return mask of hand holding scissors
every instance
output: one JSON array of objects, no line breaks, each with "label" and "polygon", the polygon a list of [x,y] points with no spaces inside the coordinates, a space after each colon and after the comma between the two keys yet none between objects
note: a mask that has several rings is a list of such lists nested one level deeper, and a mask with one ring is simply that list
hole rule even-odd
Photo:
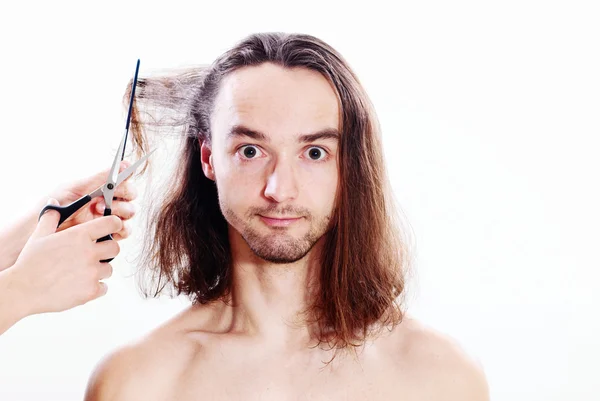
[{"label": "hand holding scissors", "polygon": [[[105,183],[97,189],[66,206],[46,205],[40,213],[38,221],[42,217],[45,212],[49,210],[55,210],[60,213],[59,226],[68,218],[87,204],[94,198],[99,196],[103,196],[105,205],[104,216],[108,216],[112,214],[112,203],[114,196],[115,189],[125,180],[136,171],[139,166],[155,151],[153,150],[149,153],[120,173],[119,172],[120,164],[124,157],[133,102],[135,94],[135,90],[139,68],[139,60],[138,60],[133,82],[125,131],[116,154],[112,165]],[[110,234],[97,240],[99,242],[113,239]],[[113,259],[107,259],[100,262],[109,262]]]}]

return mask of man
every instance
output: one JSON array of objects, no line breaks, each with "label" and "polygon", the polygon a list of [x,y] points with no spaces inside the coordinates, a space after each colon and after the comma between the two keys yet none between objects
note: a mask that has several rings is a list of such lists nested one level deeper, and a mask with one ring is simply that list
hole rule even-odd
[{"label": "man", "polygon": [[[191,297],[192,306],[142,339],[109,355],[90,378],[86,400],[97,400],[488,400],[487,384],[481,369],[452,341],[407,317],[400,307],[407,254],[396,227],[386,179],[377,119],[359,82],[342,57],[328,45],[311,35],[252,34],[207,68],[164,78],[140,80],[139,105],[158,106],[174,125],[183,125],[187,138],[172,185],[153,222],[153,241],[148,241],[143,266],[152,266],[158,293],[167,286]],[[152,121],[140,122],[136,112],[135,139],[142,148],[146,140],[141,133],[141,127],[150,128]]]}]

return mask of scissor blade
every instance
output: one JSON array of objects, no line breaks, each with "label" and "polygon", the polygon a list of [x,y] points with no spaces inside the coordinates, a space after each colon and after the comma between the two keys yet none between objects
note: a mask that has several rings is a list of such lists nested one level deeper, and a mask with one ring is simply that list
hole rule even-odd
[{"label": "scissor blade", "polygon": [[103,187],[103,194],[106,206],[105,213],[110,214],[114,192],[117,185],[117,181],[119,176],[120,164],[124,157],[127,140],[131,114],[135,93],[135,89],[137,82],[138,71],[139,71],[140,60],[138,58],[133,81],[130,101],[129,105],[125,131],[120,143],[106,181],[106,183]]},{"label": "scissor blade", "polygon": [[128,110],[125,131],[114,161],[109,178],[111,183],[116,186],[116,182],[118,178],[118,173],[120,165],[120,161],[124,159],[125,152],[125,148],[127,143],[128,133],[132,111],[133,104],[135,95],[135,89],[137,85],[137,80],[139,69],[140,61],[138,58],[137,62],[133,80],[132,85],[131,93]]},{"label": "scissor blade", "polygon": [[[127,141],[127,137],[130,124],[131,117],[133,104],[135,96],[135,90],[137,85],[137,81],[140,63],[140,61],[138,58],[137,62],[133,80],[132,82],[132,86],[130,100],[129,104],[127,117],[125,131],[125,135],[126,139],[125,142]],[[121,160],[125,159],[124,158],[124,148],[121,156]]]},{"label": "scissor blade", "polygon": [[106,185],[102,185],[88,195],[92,198],[97,197],[103,195],[103,190],[105,186]]},{"label": "scissor blade", "polygon": [[116,182],[116,186],[120,185],[122,182],[135,172],[135,171],[142,163],[148,159],[148,157],[157,149],[153,149],[153,150],[141,158],[133,164],[119,174]]},{"label": "scissor blade", "polygon": [[110,184],[115,185],[119,172],[121,159],[120,156],[125,146],[126,134],[124,134],[122,138],[117,151],[107,179],[107,185]]},{"label": "scissor blade", "polygon": [[121,141],[118,149],[115,155],[115,158],[112,165],[107,178],[106,183],[104,187],[103,192],[105,203],[107,209],[111,209],[112,204],[112,200],[120,167],[120,163],[121,161],[120,156],[125,144],[125,140],[126,136],[124,135]]}]

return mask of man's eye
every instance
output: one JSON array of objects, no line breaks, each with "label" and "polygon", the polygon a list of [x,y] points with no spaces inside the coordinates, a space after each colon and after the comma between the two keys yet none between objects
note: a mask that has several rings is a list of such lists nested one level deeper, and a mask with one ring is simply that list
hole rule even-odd
[{"label": "man's eye", "polygon": [[[322,148],[314,146],[306,150],[305,154],[308,159],[318,162],[325,161],[328,159],[328,152]],[[240,152],[243,160],[248,160],[256,158],[260,154],[260,150],[257,146],[253,145],[244,145],[237,150]]]},{"label": "man's eye", "polygon": [[312,147],[308,149],[307,154],[310,159],[316,161],[324,161],[327,157],[327,152],[323,149],[319,147]]},{"label": "man's eye", "polygon": [[245,159],[251,159],[255,157],[258,151],[258,147],[251,145],[244,145],[239,149],[243,155]]}]

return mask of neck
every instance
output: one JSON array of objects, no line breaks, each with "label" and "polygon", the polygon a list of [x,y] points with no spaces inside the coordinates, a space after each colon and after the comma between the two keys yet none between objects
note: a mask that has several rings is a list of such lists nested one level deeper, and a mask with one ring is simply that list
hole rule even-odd
[{"label": "neck", "polygon": [[317,256],[323,239],[319,240],[304,258],[289,264],[275,264],[259,258],[253,253],[239,233],[235,232],[230,237],[233,266],[233,277],[231,297],[231,327],[235,332],[240,332],[260,338],[275,346],[305,346],[316,339],[317,327],[315,323],[306,323],[306,317],[311,317],[305,313],[312,303],[314,291],[318,291],[318,282],[320,266]]}]

